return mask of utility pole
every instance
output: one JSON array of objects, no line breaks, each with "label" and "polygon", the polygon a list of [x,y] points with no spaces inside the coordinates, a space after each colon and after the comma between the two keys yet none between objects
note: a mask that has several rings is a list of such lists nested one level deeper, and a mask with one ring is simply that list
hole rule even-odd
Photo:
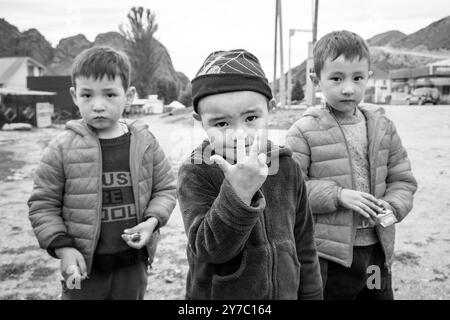
[{"label": "utility pole", "polygon": [[313,21],[312,40],[313,41],[308,43],[308,54],[306,70],[306,98],[308,106],[313,106],[315,103],[315,89],[313,84],[310,78],[310,73],[313,72],[314,67],[313,64],[313,51],[314,45],[317,40],[317,34],[318,14],[318,10],[319,0],[315,0]]},{"label": "utility pole", "polygon": [[277,49],[278,43],[277,39],[278,33],[278,25],[279,23],[280,53],[280,72],[279,99],[281,108],[285,108],[286,94],[285,83],[286,85],[284,70],[284,57],[283,42],[282,15],[281,0],[276,0],[276,5],[275,28],[275,35],[274,58],[274,68],[273,83],[272,87],[274,98],[276,95],[276,91],[277,85],[276,87],[277,55]]},{"label": "utility pole", "polygon": [[286,94],[285,85],[286,85],[284,69],[284,48],[283,44],[282,13],[281,0],[277,0],[279,1],[279,8],[280,38],[280,74],[281,72],[280,79],[280,96],[281,108],[283,109],[285,108]]},{"label": "utility pole", "polygon": [[317,33],[318,15],[318,10],[319,0],[315,0],[314,14],[313,25],[313,37],[312,39],[314,45],[317,40]]},{"label": "utility pole", "polygon": [[277,41],[278,31],[277,27],[278,29],[278,0],[275,0],[276,4],[275,17],[275,31],[274,54],[274,69],[273,73],[272,92],[274,99],[276,95],[276,91],[277,87],[276,85],[277,63],[277,46],[278,42]]}]

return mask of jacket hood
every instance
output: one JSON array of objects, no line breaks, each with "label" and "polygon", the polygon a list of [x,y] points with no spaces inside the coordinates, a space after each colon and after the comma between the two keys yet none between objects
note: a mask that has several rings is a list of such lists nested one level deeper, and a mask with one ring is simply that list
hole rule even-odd
[{"label": "jacket hood", "polygon": [[[71,130],[78,134],[82,136],[92,135],[96,135],[95,129],[88,125],[84,119],[79,119],[75,120],[71,120],[66,123],[66,129]],[[136,120],[132,121],[128,120],[119,120],[124,123],[125,123],[131,132],[138,132],[142,130],[148,130],[148,125],[141,120]]]}]

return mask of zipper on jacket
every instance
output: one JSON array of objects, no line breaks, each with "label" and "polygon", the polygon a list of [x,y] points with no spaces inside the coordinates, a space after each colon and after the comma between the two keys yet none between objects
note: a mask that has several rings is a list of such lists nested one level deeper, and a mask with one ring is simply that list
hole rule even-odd
[{"label": "zipper on jacket", "polygon": [[[350,167],[350,173],[352,185],[352,189],[355,190],[355,184],[353,172],[353,165],[349,148],[347,139],[346,138],[344,131],[342,127],[335,116],[332,110],[327,106],[328,110],[337,124],[341,132],[344,139],[344,141],[347,153]],[[352,249],[350,253],[351,259],[352,262],[353,260],[353,245],[354,247],[356,229],[355,228],[355,222],[353,210],[352,211],[352,230],[351,245]]]},{"label": "zipper on jacket", "polygon": [[275,246],[272,241],[269,240],[268,232],[267,229],[266,212],[264,209],[263,216],[260,218],[264,232],[265,239],[269,245],[268,250],[269,248],[269,278],[270,282],[269,291],[269,299],[276,299],[277,295],[277,292],[275,282],[275,250],[276,250]]},{"label": "zipper on jacket", "polygon": [[[137,222],[138,224],[143,221],[144,221],[144,216],[142,211],[141,213],[139,198],[140,195],[139,190],[139,174],[143,159],[138,163],[138,167],[134,171],[135,167],[133,165],[132,167],[131,159],[131,155],[132,149],[133,149],[137,152],[137,142],[133,138],[133,134],[131,134],[131,138],[132,140],[129,144],[134,148],[130,147],[130,159],[129,158],[130,166],[131,179],[132,181],[133,195],[135,199],[135,203],[137,216]],[[150,145],[147,145],[142,154],[143,155],[145,154]],[[135,174],[132,173],[134,172]]]},{"label": "zipper on jacket", "polygon": [[95,140],[98,146],[99,158],[99,182],[98,186],[99,190],[98,197],[98,202],[96,214],[97,221],[96,221],[94,241],[93,242],[90,257],[89,267],[89,271],[92,271],[93,260],[95,252],[96,247],[100,236],[101,216],[102,200],[103,202],[102,192],[103,188],[102,183],[102,152],[100,142],[98,139],[98,137],[94,137]]},{"label": "zipper on jacket", "polygon": [[[374,154],[375,142],[375,138],[377,130],[376,130],[379,123],[376,118],[374,121],[374,128],[373,130],[374,134],[374,138],[372,139],[373,143],[370,149],[369,158],[370,167],[371,175],[371,188],[373,187],[372,191],[371,189],[373,195],[376,196],[376,170],[373,157],[370,155]],[[389,274],[391,273],[391,269],[388,262],[387,261],[387,256],[385,250],[381,241],[381,238],[377,227],[374,227],[375,231],[377,235],[380,245],[381,248],[384,254],[385,258],[384,266],[385,266]]]}]

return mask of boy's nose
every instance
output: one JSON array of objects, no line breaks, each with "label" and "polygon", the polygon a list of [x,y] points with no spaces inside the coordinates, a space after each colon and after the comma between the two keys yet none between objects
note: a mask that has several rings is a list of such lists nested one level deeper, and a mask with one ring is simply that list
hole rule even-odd
[{"label": "boy's nose", "polygon": [[354,89],[352,85],[350,83],[346,83],[348,84],[345,84],[342,90],[342,94],[346,95],[350,95],[354,93]]},{"label": "boy's nose", "polygon": [[105,107],[103,103],[100,99],[95,99],[97,100],[93,101],[93,111],[98,112],[104,111],[105,109]]}]

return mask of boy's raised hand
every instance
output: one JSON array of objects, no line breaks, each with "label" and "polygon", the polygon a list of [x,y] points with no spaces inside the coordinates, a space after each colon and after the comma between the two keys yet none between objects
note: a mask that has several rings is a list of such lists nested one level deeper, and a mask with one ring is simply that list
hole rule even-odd
[{"label": "boy's raised hand", "polygon": [[[158,219],[151,217],[132,228],[124,230],[124,234],[122,234],[122,239],[126,242],[129,247],[136,249],[140,249],[146,245],[147,245],[150,240],[152,234],[154,230],[158,223]],[[139,234],[139,239],[135,240],[130,236],[134,234]]]},{"label": "boy's raised hand", "polygon": [[378,224],[377,214],[381,212],[382,208],[380,208],[380,201],[369,193],[361,192],[349,189],[342,189],[338,200],[341,205],[346,208],[355,211],[361,215],[368,219],[371,226]]},{"label": "boy's raised hand", "polygon": [[263,184],[267,177],[268,173],[268,167],[266,163],[266,154],[263,153],[259,154],[259,144],[260,138],[258,132],[255,137],[248,156],[246,155],[245,144],[245,134],[237,134],[236,157],[236,164],[232,165],[219,155],[213,155],[210,159],[220,167],[224,173],[225,177],[232,186],[237,195],[241,198],[242,201],[248,205],[251,205],[251,200],[255,194]]}]

